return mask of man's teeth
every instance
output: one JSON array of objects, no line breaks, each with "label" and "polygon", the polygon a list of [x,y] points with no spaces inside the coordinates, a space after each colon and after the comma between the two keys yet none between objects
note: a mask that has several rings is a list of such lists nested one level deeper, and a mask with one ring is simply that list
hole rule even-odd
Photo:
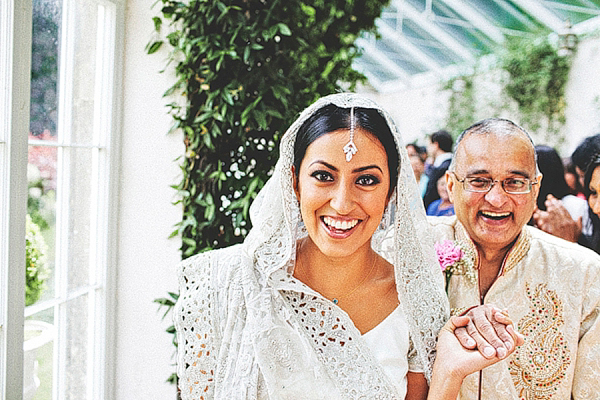
[{"label": "man's teeth", "polygon": [[506,217],[510,215],[510,212],[498,213],[491,212],[487,211],[483,212],[482,213],[482,214],[488,217],[497,218]]},{"label": "man's teeth", "polygon": [[342,221],[334,219],[330,217],[324,217],[324,221],[326,225],[330,226],[336,229],[343,230],[347,230],[352,228],[357,225],[359,221],[358,219],[348,220],[344,220]]}]

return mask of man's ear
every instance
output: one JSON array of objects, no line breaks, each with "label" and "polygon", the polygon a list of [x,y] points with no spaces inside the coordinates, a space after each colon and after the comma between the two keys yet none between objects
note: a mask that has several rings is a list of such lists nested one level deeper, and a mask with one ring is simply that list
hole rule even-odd
[{"label": "man's ear", "polygon": [[453,191],[455,183],[453,179],[452,179],[449,171],[446,171],[445,176],[449,198],[450,202],[454,203],[453,198]]},{"label": "man's ear", "polygon": [[543,176],[541,173],[539,173],[536,178],[538,182],[536,185],[532,185],[532,191],[534,191],[534,194],[535,200],[536,202],[539,195],[539,192],[541,188],[541,183]]},{"label": "man's ear", "polygon": [[300,201],[300,194],[298,186],[298,180],[295,166],[290,167],[292,168],[293,186],[294,192],[298,201]]}]

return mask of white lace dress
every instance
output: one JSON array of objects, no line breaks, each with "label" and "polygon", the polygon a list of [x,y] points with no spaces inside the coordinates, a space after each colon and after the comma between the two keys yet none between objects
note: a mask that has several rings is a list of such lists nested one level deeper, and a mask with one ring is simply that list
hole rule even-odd
[{"label": "white lace dress", "polygon": [[406,374],[409,370],[417,372],[423,371],[415,352],[409,352],[409,329],[401,307],[396,308],[387,318],[365,335],[361,335],[345,312],[284,271],[275,272],[271,278],[263,287],[251,271],[244,271],[244,255],[240,245],[190,258],[182,264],[181,278],[182,288],[176,312],[176,321],[180,350],[178,364],[182,399],[403,399],[406,394]]},{"label": "white lace dress", "polygon": [[323,106],[333,104],[348,111],[355,107],[375,109],[384,117],[394,137],[400,165],[396,189],[391,195],[383,218],[371,241],[372,248],[393,265],[400,306],[412,347],[406,356],[404,338],[398,346],[410,370],[421,370],[429,380],[435,355],[436,338],[449,313],[439,265],[433,251],[433,242],[404,144],[389,114],[371,101],[349,93],[342,93],[322,98],[303,112],[281,139],[280,156],[272,176],[260,192],[250,208],[252,227],[243,244],[194,256],[182,262],[179,272],[180,296],[174,311],[174,320],[177,331],[179,385],[183,399],[403,399],[406,388],[395,377],[397,372],[386,373],[387,360],[379,360],[381,342],[385,347],[387,339],[375,339],[377,345],[371,350],[369,335],[363,338],[345,312],[293,277],[297,241],[307,235],[293,188],[292,172],[295,135],[302,124]]}]

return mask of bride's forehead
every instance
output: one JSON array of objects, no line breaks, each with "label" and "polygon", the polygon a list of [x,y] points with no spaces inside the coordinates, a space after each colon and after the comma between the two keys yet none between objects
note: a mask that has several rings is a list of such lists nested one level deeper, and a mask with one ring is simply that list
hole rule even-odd
[{"label": "bride's forehead", "polygon": [[[320,136],[310,143],[306,151],[314,150],[313,151],[319,150],[322,151],[325,149],[330,150],[338,149],[343,152],[343,147],[351,140],[351,133],[350,129],[340,129],[335,131],[326,133]],[[358,128],[354,130],[353,140],[357,146],[359,142],[364,148],[379,148],[385,153],[386,151],[382,143],[375,135],[368,131],[361,128]]]}]

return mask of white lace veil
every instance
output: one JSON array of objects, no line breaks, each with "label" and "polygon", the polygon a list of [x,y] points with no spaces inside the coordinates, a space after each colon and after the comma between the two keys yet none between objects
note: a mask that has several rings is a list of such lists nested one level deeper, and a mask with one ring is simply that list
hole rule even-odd
[{"label": "white lace veil", "polygon": [[396,189],[392,195],[381,223],[372,239],[372,248],[394,265],[399,300],[408,322],[412,342],[425,373],[429,380],[435,355],[436,337],[447,318],[449,311],[446,297],[443,291],[442,276],[433,248],[433,243],[419,193],[406,150],[396,126],[387,112],[370,100],[351,93],[342,93],[323,97],[301,113],[282,138],[280,146],[280,155],[273,174],[253,203],[250,210],[252,227],[243,245],[247,254],[253,258],[259,278],[264,284],[274,272],[283,268],[292,274],[294,264],[297,240],[307,235],[301,219],[299,205],[293,190],[292,166],[294,161],[294,144],[297,131],[306,120],[319,109],[329,104],[344,108],[358,107],[377,110],[385,119],[394,137],[399,155],[400,167]]}]

